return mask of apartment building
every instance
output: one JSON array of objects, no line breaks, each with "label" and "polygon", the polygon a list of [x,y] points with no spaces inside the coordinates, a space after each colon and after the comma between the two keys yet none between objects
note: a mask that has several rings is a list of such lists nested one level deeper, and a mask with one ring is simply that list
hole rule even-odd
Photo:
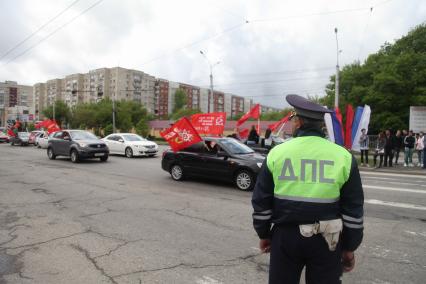
[{"label": "apartment building", "polygon": [[4,82],[0,82],[0,125],[5,125],[7,120],[12,120],[19,119],[23,121],[28,121],[34,119],[34,111],[33,86],[20,85],[14,81],[6,81]]},{"label": "apartment building", "polygon": [[83,85],[84,79],[85,79],[83,74],[78,73],[76,74],[72,74],[65,77],[62,81],[63,99],[66,104],[71,107],[75,107],[78,103],[83,103],[84,101],[84,83]]},{"label": "apartment building", "polygon": [[58,100],[62,100],[64,99],[63,88],[63,83],[62,79],[51,79],[53,80],[48,80],[46,83],[46,89],[45,98],[44,102],[43,109],[53,104],[54,101]]},{"label": "apartment building", "polygon": [[46,84],[44,83],[38,83],[33,86],[34,110],[35,108],[35,119],[38,120],[44,118],[41,113],[44,108],[45,104],[46,94]]},{"label": "apartment building", "polygon": [[154,102],[154,113],[158,118],[162,119],[167,119],[167,118],[169,114],[169,97],[173,95],[169,93],[169,81],[167,80],[162,79],[158,79],[155,81]]}]

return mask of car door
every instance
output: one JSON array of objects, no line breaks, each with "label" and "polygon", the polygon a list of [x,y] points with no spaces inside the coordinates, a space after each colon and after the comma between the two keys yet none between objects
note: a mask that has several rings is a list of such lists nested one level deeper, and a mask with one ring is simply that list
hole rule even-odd
[{"label": "car door", "polygon": [[185,174],[192,175],[203,175],[203,169],[204,163],[202,155],[204,142],[200,142],[189,147],[177,153],[176,156],[177,161],[183,166]]},{"label": "car door", "polygon": [[116,147],[117,149],[116,144],[117,143],[116,138],[117,136],[115,135],[109,135],[105,140],[106,143],[111,153],[115,153],[117,152]]},{"label": "car door", "polygon": [[59,150],[59,154],[62,155],[68,156],[70,153],[70,147],[72,142],[71,139],[69,132],[65,131],[63,131],[61,136],[59,140],[58,138]]},{"label": "car door", "polygon": [[202,155],[203,163],[202,170],[203,170],[202,174],[208,177],[213,177],[219,179],[228,179],[232,177],[234,162],[230,159],[230,155],[222,148],[217,144],[209,151],[205,151]]},{"label": "car door", "polygon": [[116,135],[117,139],[116,137],[117,152],[120,154],[125,154],[126,142],[122,136],[120,135]]}]

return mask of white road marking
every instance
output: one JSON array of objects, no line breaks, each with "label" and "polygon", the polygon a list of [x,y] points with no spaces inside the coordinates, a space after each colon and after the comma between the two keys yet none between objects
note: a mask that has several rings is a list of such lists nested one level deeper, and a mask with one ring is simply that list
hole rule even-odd
[{"label": "white road marking", "polygon": [[[426,184],[424,184],[424,181],[417,181],[420,183],[414,183],[395,181],[396,180],[400,179],[398,178],[389,178],[371,177],[364,177],[363,180],[374,180],[372,181],[381,180],[386,180],[386,183],[393,184],[407,185],[411,185],[417,187],[426,187]],[[387,181],[389,180],[394,180],[392,181]]]},{"label": "white road marking", "polygon": [[415,232],[411,231],[407,231],[407,229],[405,232],[412,235],[417,236],[419,235],[420,236],[426,237],[426,232],[420,233]]},{"label": "white road marking", "polygon": [[363,184],[363,188],[368,189],[368,188],[373,189],[385,190],[390,191],[397,191],[404,192],[417,193],[426,194],[426,190],[411,189],[403,188],[397,188],[380,186],[364,185]]},{"label": "white road marking", "polygon": [[418,175],[404,174],[388,173],[374,172],[360,171],[361,175],[367,175],[365,176],[371,175],[386,176],[395,177],[393,178],[404,177],[409,177],[413,179],[426,179],[426,170],[424,175]]},{"label": "white road marking", "polygon": [[404,203],[393,202],[377,200],[373,199],[367,199],[363,202],[370,204],[377,205],[381,205],[395,207],[411,209],[424,210],[426,210],[426,207],[420,205]]},{"label": "white road marking", "polygon": [[203,276],[202,279],[199,279],[195,282],[198,284],[223,284],[223,283],[219,281],[214,279],[207,276]]}]

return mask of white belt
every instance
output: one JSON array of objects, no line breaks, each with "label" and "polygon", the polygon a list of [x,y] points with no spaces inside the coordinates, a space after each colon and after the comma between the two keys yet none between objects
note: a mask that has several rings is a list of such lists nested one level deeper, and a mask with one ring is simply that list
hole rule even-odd
[{"label": "white belt", "polygon": [[316,234],[322,234],[328,245],[330,251],[335,251],[336,247],[339,240],[339,236],[341,232],[343,227],[342,221],[340,218],[338,219],[323,221],[319,221],[319,223],[311,224],[299,225],[300,232],[302,236],[306,237],[310,237]]}]

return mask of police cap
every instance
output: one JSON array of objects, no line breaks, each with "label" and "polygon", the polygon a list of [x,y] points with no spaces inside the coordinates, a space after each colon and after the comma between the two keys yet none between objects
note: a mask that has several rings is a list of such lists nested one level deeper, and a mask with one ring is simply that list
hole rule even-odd
[{"label": "police cap", "polygon": [[332,111],[316,103],[312,102],[301,96],[292,94],[286,96],[286,99],[289,104],[294,107],[297,116],[305,117],[308,118],[316,120],[323,120],[324,118],[324,114],[327,113],[331,113]]}]

